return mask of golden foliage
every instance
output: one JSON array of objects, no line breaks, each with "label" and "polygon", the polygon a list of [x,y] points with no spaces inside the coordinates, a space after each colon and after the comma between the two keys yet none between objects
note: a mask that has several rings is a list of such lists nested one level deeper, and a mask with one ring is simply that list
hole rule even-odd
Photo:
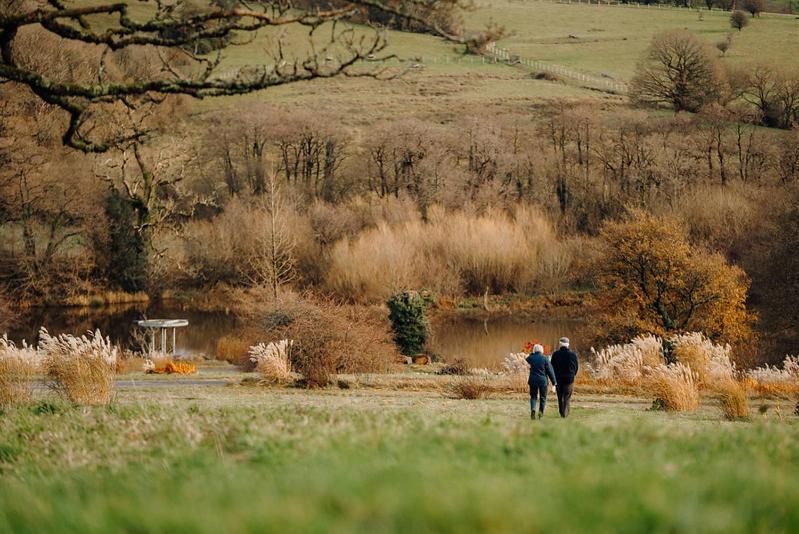
[{"label": "golden foliage", "polygon": [[196,365],[186,362],[167,360],[164,364],[153,367],[147,370],[147,373],[152,374],[179,374],[184,375],[195,374],[197,371]]},{"label": "golden foliage", "polygon": [[603,317],[598,337],[609,341],[620,342],[645,332],[661,336],[676,332],[693,331],[705,332],[711,339],[737,343],[751,338],[753,317],[746,309],[745,302],[750,280],[740,268],[730,265],[720,256],[688,243],[685,229],[675,220],[667,218],[661,219],[642,211],[633,210],[623,221],[607,223],[601,233],[604,249],[595,266],[595,282],[600,290],[599,303]]}]

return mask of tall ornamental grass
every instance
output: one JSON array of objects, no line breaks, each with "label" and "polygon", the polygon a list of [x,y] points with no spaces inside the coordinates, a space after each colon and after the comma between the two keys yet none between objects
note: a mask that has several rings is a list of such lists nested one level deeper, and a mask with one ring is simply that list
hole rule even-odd
[{"label": "tall ornamental grass", "polygon": [[781,367],[766,365],[748,371],[745,378],[745,382],[748,388],[753,390],[757,393],[763,395],[793,395],[799,393],[799,356],[792,356],[788,355],[784,359]]},{"label": "tall ornamental grass", "polygon": [[293,345],[293,340],[284,339],[276,342],[260,343],[251,347],[248,352],[249,358],[258,373],[267,381],[278,383],[285,383],[292,379],[291,349]]},{"label": "tall ornamental grass", "polygon": [[718,392],[722,410],[726,418],[733,420],[741,420],[750,418],[750,408],[747,393],[745,387],[738,381],[732,379],[721,384],[716,388]]},{"label": "tall ornamental grass", "polygon": [[109,404],[113,392],[115,367],[119,349],[110,343],[110,339],[102,336],[99,330],[79,337],[67,334],[53,336],[43,327],[40,332],[39,350],[43,353],[47,375],[52,388],[72,402],[79,404],[94,405]]},{"label": "tall ornamental grass", "polygon": [[41,371],[42,363],[40,353],[23,342],[22,346],[18,347],[4,335],[0,339],[0,406],[4,406],[30,402],[32,395],[33,381],[37,373]]},{"label": "tall ornamental grass", "polygon": [[645,381],[645,387],[654,397],[654,405],[667,411],[684,412],[692,412],[697,410],[699,406],[699,392],[694,374],[689,366],[679,363],[668,365],[661,365],[651,369]]},{"label": "tall ornamental grass", "polygon": [[[663,339],[652,335],[637,336],[628,343],[608,346],[600,350],[591,349],[592,360],[587,367],[596,380],[604,383],[628,385],[640,384],[654,369],[664,366],[667,362]],[[731,349],[730,345],[719,345],[714,343],[701,333],[693,332],[673,336],[666,339],[666,345],[671,347],[670,357],[672,361],[688,367],[691,371],[698,387],[713,389],[718,384],[722,384],[734,379],[735,367],[730,357]]]}]

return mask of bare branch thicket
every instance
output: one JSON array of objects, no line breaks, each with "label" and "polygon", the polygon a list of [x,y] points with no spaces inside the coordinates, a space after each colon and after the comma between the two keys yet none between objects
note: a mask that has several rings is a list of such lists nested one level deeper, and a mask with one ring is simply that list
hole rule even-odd
[{"label": "bare branch thicket", "polygon": [[[440,13],[466,4],[461,0],[368,0],[336,1],[326,10],[311,6],[301,9],[284,0],[236,1],[230,8],[212,4],[202,8],[189,4],[187,0],[128,0],[90,5],[64,0],[1,0],[0,5],[0,82],[11,82],[28,88],[37,98],[67,112],[69,119],[63,135],[63,144],[87,152],[101,153],[139,139],[141,132],[112,135],[103,128],[103,120],[95,115],[99,107],[114,105],[135,108],[148,103],[159,103],[167,95],[186,95],[196,98],[237,95],[304,80],[342,76],[392,77],[393,73],[380,61],[387,45],[385,30],[375,25],[356,27],[344,23],[363,11],[379,12],[394,19],[413,21],[415,25],[455,42],[466,41],[441,23]],[[259,30],[276,32],[280,28],[307,28],[310,51],[303,52],[280,37],[272,40],[266,62],[223,72],[225,50],[251,40]],[[26,61],[19,41],[35,33],[38,38],[55,37],[60,45],[46,47],[54,53],[67,45],[78,45],[92,69],[92,77],[61,73],[53,64],[44,65]],[[120,75],[111,65],[144,50],[150,64],[157,64],[159,68]],[[208,54],[200,45],[211,40],[216,51]]]},{"label": "bare branch thicket", "polygon": [[766,126],[786,129],[790,129],[799,123],[799,71],[795,69],[781,69],[768,65],[760,65],[754,67],[744,75],[742,94],[743,99],[756,108],[761,122]]}]

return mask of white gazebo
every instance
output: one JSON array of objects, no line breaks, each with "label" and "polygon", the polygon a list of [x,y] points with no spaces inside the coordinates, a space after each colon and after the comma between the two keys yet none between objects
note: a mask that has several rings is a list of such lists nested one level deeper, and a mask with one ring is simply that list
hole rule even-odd
[{"label": "white gazebo", "polygon": [[152,319],[148,320],[140,320],[136,322],[139,327],[147,329],[151,331],[150,338],[149,349],[151,353],[155,352],[156,329],[160,334],[160,351],[163,353],[168,353],[167,331],[171,328],[172,338],[172,354],[176,353],[176,328],[187,327],[189,323],[187,319]]}]

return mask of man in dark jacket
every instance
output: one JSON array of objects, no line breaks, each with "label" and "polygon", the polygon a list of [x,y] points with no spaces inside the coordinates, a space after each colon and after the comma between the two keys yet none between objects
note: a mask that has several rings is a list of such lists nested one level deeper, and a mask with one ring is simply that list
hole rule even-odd
[{"label": "man in dark jacket", "polygon": [[530,389],[530,399],[531,419],[535,419],[535,413],[536,397],[539,397],[539,407],[538,418],[542,419],[546,401],[548,378],[554,384],[556,384],[555,374],[552,366],[548,359],[543,355],[543,347],[540,345],[534,345],[532,353],[525,359],[530,366],[528,382]]},{"label": "man in dark jacket", "polygon": [[570,406],[570,402],[573,391],[575,377],[578,371],[579,367],[577,354],[569,349],[569,339],[564,337],[559,340],[560,347],[552,356],[551,362],[555,374],[557,386],[556,390],[560,416],[564,418],[568,416]]}]

